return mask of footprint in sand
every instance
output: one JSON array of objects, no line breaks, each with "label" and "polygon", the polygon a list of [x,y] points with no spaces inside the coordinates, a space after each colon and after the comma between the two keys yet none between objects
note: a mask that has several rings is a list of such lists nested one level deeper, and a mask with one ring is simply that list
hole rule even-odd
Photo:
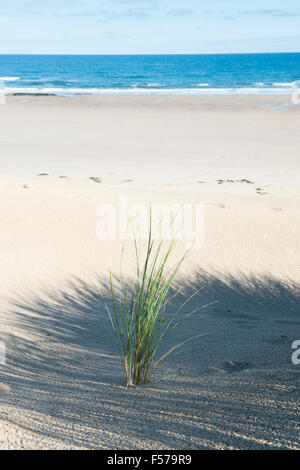
[{"label": "footprint in sand", "polygon": [[247,179],[240,179],[242,180],[237,180],[237,182],[242,183],[253,184],[255,183]]},{"label": "footprint in sand", "polygon": [[9,393],[11,389],[10,390],[10,386],[6,384],[0,383],[0,394],[1,392],[5,393]]},{"label": "footprint in sand", "polygon": [[88,179],[94,182],[99,184],[103,182],[102,181],[100,178],[96,177],[91,177]]},{"label": "footprint in sand", "polygon": [[239,372],[248,369],[250,365],[248,362],[244,362],[234,361],[228,360],[230,361],[227,361],[222,364],[222,368],[225,372],[230,373]]},{"label": "footprint in sand", "polygon": [[268,193],[264,192],[265,191],[261,188],[256,188],[256,193],[260,195],[265,195]]},{"label": "footprint in sand", "polygon": [[289,336],[284,335],[280,335],[279,337],[268,339],[263,340],[266,342],[274,345],[279,344],[279,345],[289,343],[290,341],[288,337]]},{"label": "footprint in sand", "polygon": [[236,373],[241,372],[250,368],[250,363],[246,362],[233,361],[229,360],[221,364],[220,366],[216,367],[209,367],[207,371],[207,372],[211,374],[232,374],[234,375]]},{"label": "footprint in sand", "polygon": [[218,185],[219,184],[230,183],[242,183],[253,184],[255,183],[247,179],[234,180],[230,179],[221,179],[217,180]]}]

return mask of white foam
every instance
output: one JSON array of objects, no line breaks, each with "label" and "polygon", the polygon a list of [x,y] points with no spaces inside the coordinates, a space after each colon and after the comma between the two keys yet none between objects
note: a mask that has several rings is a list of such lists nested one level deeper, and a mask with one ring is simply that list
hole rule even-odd
[{"label": "white foam", "polygon": [[145,86],[150,87],[162,87],[163,85],[164,84],[154,83],[149,83]]},{"label": "white foam", "polygon": [[3,81],[16,81],[20,79],[20,77],[0,77],[0,80]]},{"label": "white foam", "polygon": [[233,88],[210,88],[206,87],[202,89],[200,88],[173,89],[161,88],[129,88],[125,89],[117,88],[58,88],[18,87],[6,87],[5,90],[6,94],[20,93],[25,94],[51,94],[64,96],[85,95],[286,95],[291,93],[293,89],[289,90],[285,88]]},{"label": "white foam", "polygon": [[275,83],[277,82],[273,83],[273,86],[289,87],[291,87],[295,86],[296,82],[286,83],[287,82],[279,83],[281,82]]}]

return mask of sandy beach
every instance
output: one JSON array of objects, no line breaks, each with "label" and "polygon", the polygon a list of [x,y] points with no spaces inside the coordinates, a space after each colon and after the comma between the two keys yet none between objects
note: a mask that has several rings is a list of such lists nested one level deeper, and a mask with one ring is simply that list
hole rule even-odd
[{"label": "sandy beach", "polygon": [[[48,96],[7,96],[7,104],[0,107],[0,195],[2,220],[0,235],[0,338],[6,345],[7,362],[0,366],[0,449],[300,449],[300,366],[292,363],[292,342],[300,339],[300,262],[300,164],[300,106],[292,105],[289,96],[85,96],[71,98]],[[106,292],[109,268],[118,275],[122,242],[118,240],[99,240],[96,235],[97,209],[101,203],[118,205],[120,195],[132,203],[201,204],[205,205],[205,240],[203,248],[192,253],[181,269],[180,284],[188,283],[190,291],[203,288],[191,303],[195,307],[218,301],[188,319],[167,341],[169,346],[202,332],[208,334],[186,345],[183,352],[170,356],[151,384],[127,390],[124,384],[124,374],[106,312],[99,296],[99,285]],[[125,275],[131,277],[134,267],[130,247]]]}]

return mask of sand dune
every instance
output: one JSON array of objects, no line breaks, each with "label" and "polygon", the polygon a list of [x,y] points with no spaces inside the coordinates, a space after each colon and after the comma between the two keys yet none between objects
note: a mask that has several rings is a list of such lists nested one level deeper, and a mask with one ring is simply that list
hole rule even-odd
[{"label": "sand dune", "polygon": [[[292,364],[292,341],[300,339],[299,261],[300,242],[298,169],[299,111],[260,110],[260,102],[239,98],[230,109],[226,100],[207,99],[203,108],[188,98],[147,101],[145,97],[109,99],[81,97],[73,101],[60,98],[12,98],[1,110],[1,162],[0,301],[1,339],[7,346],[7,364],[0,367],[0,448],[53,449],[89,448],[96,449],[248,449],[282,448],[299,449],[299,366]],[[170,357],[150,385],[128,390],[124,387],[124,375],[106,313],[99,295],[99,285],[106,296],[108,268],[118,275],[122,242],[118,240],[99,240],[96,235],[98,206],[104,203],[118,204],[120,195],[149,207],[150,202],[205,204],[205,243],[201,250],[193,252],[182,268],[178,285],[189,284],[189,292],[204,287],[193,300],[192,308],[218,301],[192,317],[168,339],[166,347],[201,332],[209,334],[187,345],[181,353]],[[125,275],[131,277],[134,268],[133,248],[128,245]],[[35,129],[40,119],[40,134]],[[178,251],[185,249],[180,241]]]}]

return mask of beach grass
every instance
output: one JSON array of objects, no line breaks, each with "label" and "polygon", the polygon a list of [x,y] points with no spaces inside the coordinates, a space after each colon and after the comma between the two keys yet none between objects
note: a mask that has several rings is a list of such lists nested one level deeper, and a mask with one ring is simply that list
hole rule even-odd
[{"label": "beach grass", "polygon": [[[122,260],[119,280],[115,286],[111,271],[109,276],[111,308],[106,305],[112,327],[116,337],[125,371],[127,387],[144,384],[150,381],[153,373],[160,363],[164,360],[174,351],[182,346],[187,342],[201,335],[191,338],[174,346],[165,353],[158,355],[159,347],[170,333],[175,329],[196,310],[183,314],[184,308],[188,302],[198,291],[187,299],[177,308],[172,311],[175,299],[180,294],[184,288],[174,288],[174,281],[182,264],[190,252],[186,250],[172,268],[167,267],[171,256],[176,246],[176,241],[172,240],[166,243],[162,241],[155,243],[152,235],[151,218],[150,214],[149,234],[146,251],[143,261],[141,263],[137,242],[134,238],[136,261],[136,273],[133,285],[129,287],[122,273]],[[121,257],[123,261],[124,244]]]}]

